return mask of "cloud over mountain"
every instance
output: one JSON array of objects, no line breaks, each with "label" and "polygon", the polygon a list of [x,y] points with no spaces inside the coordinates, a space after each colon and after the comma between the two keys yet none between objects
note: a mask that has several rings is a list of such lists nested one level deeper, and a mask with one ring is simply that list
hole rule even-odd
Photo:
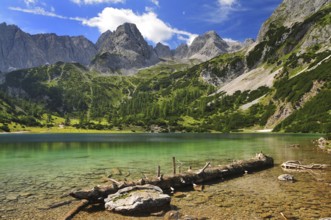
[{"label": "cloud over mountain", "polygon": [[179,30],[170,26],[170,25],[161,20],[156,13],[152,11],[148,11],[141,14],[136,13],[129,9],[121,9],[109,7],[105,7],[102,12],[98,14],[98,16],[83,21],[83,24],[89,26],[93,27],[97,27],[101,33],[102,33],[108,30],[114,31],[120,25],[124,23],[135,23],[142,34],[146,39],[151,41],[155,43],[162,42],[164,43],[169,40],[175,35],[179,38],[184,40],[190,44],[197,35],[191,33],[186,31]]}]

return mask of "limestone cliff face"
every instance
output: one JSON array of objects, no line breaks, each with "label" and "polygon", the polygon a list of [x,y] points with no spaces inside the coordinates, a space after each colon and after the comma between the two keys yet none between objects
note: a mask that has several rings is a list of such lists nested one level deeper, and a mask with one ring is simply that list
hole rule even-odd
[{"label": "limestone cliff face", "polygon": [[47,61],[43,53],[40,49],[35,46],[35,43],[30,35],[26,33],[21,30],[16,26],[12,25],[7,25],[5,22],[0,25],[0,51],[1,49],[0,58],[0,71],[6,72],[18,68],[23,68],[36,66],[41,65],[46,63]]},{"label": "limestone cliff face", "polygon": [[96,53],[96,49],[94,45],[88,40],[82,36],[75,37],[63,36],[58,36],[54,34],[40,34],[32,36],[35,42],[37,47],[41,49],[45,53],[46,59],[49,63],[54,63],[58,61],[69,62],[78,62],[85,65],[89,64],[91,59]]},{"label": "limestone cliff face", "polygon": [[95,54],[96,53],[96,49],[93,43],[81,36],[77,37],[59,36],[52,34],[45,34],[31,35],[24,32],[16,26],[7,24],[3,22],[0,26],[0,71],[7,72],[11,70],[34,67],[50,63],[54,63],[59,61],[68,62],[78,62],[87,65]]}]

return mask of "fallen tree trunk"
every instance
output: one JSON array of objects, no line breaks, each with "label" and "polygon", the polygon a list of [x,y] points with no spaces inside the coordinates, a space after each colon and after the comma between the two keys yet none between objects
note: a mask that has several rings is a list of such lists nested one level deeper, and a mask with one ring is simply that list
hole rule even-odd
[{"label": "fallen tree trunk", "polygon": [[273,158],[267,156],[261,153],[259,153],[253,158],[249,160],[244,160],[235,162],[228,165],[219,166],[210,168],[206,166],[202,169],[196,173],[192,172],[184,173],[171,176],[162,176],[158,178],[150,179],[142,179],[137,181],[129,182],[121,182],[121,183],[113,181],[111,185],[97,186],[90,190],[86,190],[74,192],[70,193],[71,196],[77,199],[83,199],[88,200],[90,204],[97,203],[104,203],[104,199],[110,194],[116,193],[120,189],[130,186],[149,184],[154,185],[159,187],[163,190],[167,191],[171,188],[179,188],[187,186],[192,186],[193,183],[201,183],[216,180],[226,179],[231,177],[244,175],[245,173],[250,172],[262,170],[273,166]]}]

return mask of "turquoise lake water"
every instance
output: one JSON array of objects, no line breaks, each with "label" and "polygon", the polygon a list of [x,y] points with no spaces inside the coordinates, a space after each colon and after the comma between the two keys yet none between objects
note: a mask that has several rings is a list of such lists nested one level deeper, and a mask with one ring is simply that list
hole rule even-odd
[{"label": "turquoise lake water", "polygon": [[[55,210],[43,211],[49,204],[62,201],[63,195],[73,190],[92,187],[103,182],[107,176],[120,180],[141,178],[143,174],[149,176],[155,175],[157,166],[161,165],[161,173],[172,174],[172,157],[175,156],[183,171],[190,166],[194,169],[200,169],[208,160],[213,165],[226,164],[235,160],[252,158],[258,152],[262,152],[273,157],[278,171],[280,164],[287,160],[298,160],[308,163],[325,163],[330,164],[330,155],[316,150],[312,143],[312,139],[317,139],[319,135],[267,134],[0,134],[0,217],[4,219],[24,219],[28,218],[45,219],[45,213],[53,213],[49,219],[56,219],[64,211]],[[300,149],[288,147],[293,144],[300,144]]]}]

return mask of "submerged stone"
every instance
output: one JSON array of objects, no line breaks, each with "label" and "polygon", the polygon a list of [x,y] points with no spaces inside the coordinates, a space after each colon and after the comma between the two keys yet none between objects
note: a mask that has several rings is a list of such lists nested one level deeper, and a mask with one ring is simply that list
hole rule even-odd
[{"label": "submerged stone", "polygon": [[114,175],[122,175],[122,171],[118,168],[114,168],[112,169],[111,170],[111,174]]},{"label": "submerged stone", "polygon": [[169,195],[163,193],[163,192],[159,187],[151,185],[145,185],[141,186],[126,187],[120,190],[117,193],[109,195],[105,200],[105,208],[110,211],[117,212],[126,215],[130,215],[149,214],[155,212],[161,211],[169,208],[171,199]]},{"label": "submerged stone", "polygon": [[283,181],[292,181],[293,183],[294,179],[294,176],[289,174],[283,174],[279,176],[278,175],[278,180]]},{"label": "submerged stone", "polygon": [[19,195],[15,194],[8,194],[6,197],[7,200],[9,201],[13,201],[17,200]]}]

